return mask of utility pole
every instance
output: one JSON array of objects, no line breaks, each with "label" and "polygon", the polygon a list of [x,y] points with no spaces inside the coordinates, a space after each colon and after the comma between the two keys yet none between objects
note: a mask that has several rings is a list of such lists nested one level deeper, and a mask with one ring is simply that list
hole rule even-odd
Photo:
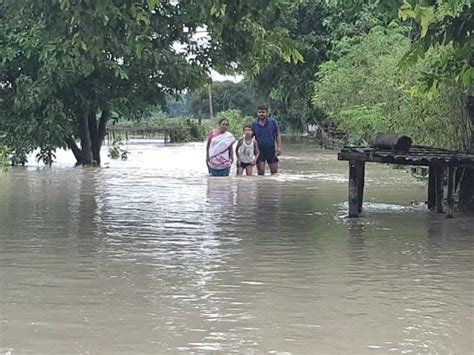
[{"label": "utility pole", "polygon": [[210,118],[212,122],[214,119],[213,109],[212,96],[212,91],[211,86],[212,80],[211,78],[209,79],[208,88],[209,106]]}]

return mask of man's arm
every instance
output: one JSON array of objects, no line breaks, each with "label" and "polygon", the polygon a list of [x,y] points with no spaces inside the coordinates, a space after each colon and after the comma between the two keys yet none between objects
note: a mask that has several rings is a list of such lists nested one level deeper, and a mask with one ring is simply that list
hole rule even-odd
[{"label": "man's arm", "polygon": [[276,150],[277,156],[281,155],[282,151],[282,144],[280,131],[278,122],[274,119],[273,120],[275,124],[275,130],[276,146]]},{"label": "man's arm", "polygon": [[255,147],[254,145],[255,149],[254,154],[255,156],[253,160],[252,165],[255,165],[259,157],[260,153],[260,151],[257,143],[255,140]]},{"label": "man's arm", "polygon": [[277,144],[277,154],[278,156],[281,155],[282,151],[282,144],[280,132],[277,132],[276,140]]}]

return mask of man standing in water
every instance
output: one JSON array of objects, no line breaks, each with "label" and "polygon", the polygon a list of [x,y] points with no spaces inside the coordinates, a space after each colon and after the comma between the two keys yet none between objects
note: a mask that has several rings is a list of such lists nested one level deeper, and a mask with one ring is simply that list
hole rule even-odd
[{"label": "man standing in water", "polygon": [[278,163],[279,161],[277,157],[281,155],[282,149],[281,137],[279,129],[278,122],[273,118],[268,116],[268,108],[262,105],[257,108],[257,120],[252,123],[252,127],[260,152],[257,162],[257,167],[258,175],[265,175],[265,162],[267,162],[272,175],[278,173]]}]

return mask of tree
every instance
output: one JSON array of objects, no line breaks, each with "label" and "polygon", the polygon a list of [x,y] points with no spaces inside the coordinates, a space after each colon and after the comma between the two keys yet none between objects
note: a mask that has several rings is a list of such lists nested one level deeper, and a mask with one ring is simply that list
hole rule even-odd
[{"label": "tree", "polygon": [[189,117],[191,113],[192,95],[191,91],[187,91],[177,97],[169,95],[167,97],[166,107],[163,108],[167,110],[170,117],[175,118]]},{"label": "tree", "polygon": [[243,126],[247,124],[247,125],[251,124],[254,119],[254,116],[244,116],[240,110],[230,109],[231,110],[222,111],[218,113],[215,122],[215,127],[221,119],[227,119],[229,122],[229,126],[228,128],[229,132],[233,134],[236,139],[242,137],[243,133]]},{"label": "tree", "polygon": [[[252,82],[248,81],[241,81],[237,83],[230,81],[223,81],[221,82],[214,82],[211,84],[212,100],[213,109],[215,114],[224,111],[233,109],[241,111],[243,115],[250,116],[254,116],[256,111],[257,106],[261,103],[259,95]],[[207,84],[204,88],[194,91],[191,104],[193,116],[197,118],[210,118],[209,107],[209,96]]]},{"label": "tree", "polygon": [[[69,147],[80,164],[100,163],[100,150],[108,121],[120,117],[129,119],[138,118],[150,105],[163,104],[167,94],[175,95],[185,89],[198,87],[207,79],[209,67],[215,67],[224,72],[243,69],[248,65],[253,65],[255,53],[279,53],[288,60],[298,60],[298,54],[281,29],[267,18],[277,18],[284,1],[249,1],[213,0],[172,2],[161,0],[104,0],[91,2],[87,0],[47,0],[40,2],[25,0],[3,0],[0,4],[0,129],[6,132],[6,142],[20,159],[37,147],[41,149],[41,157],[51,157],[56,147]],[[196,32],[207,32],[207,39],[196,38]],[[273,43],[269,49],[263,43]],[[76,138],[80,139],[80,149],[76,142]],[[269,17],[259,16],[264,11]]]},{"label": "tree", "polygon": [[262,58],[260,63],[252,78],[256,85],[259,93],[264,97],[268,97],[267,102],[271,107],[272,111],[276,111],[279,118],[283,119],[297,128],[302,129],[307,122],[314,118],[321,117],[321,113],[312,105],[312,98],[314,78],[320,64],[324,62],[327,58],[329,42],[329,34],[324,24],[327,14],[323,1],[305,0],[292,2],[278,20],[278,24],[287,29],[289,36],[296,42],[296,47],[305,59],[297,63],[289,63],[274,55]]},{"label": "tree", "polygon": [[429,98],[413,91],[413,87],[423,78],[423,74],[433,60],[437,60],[440,54],[433,50],[425,59],[406,71],[400,72],[399,64],[406,52],[410,49],[411,43],[408,37],[409,27],[392,24],[387,27],[375,27],[359,43],[338,47],[342,54],[338,55],[336,60],[326,62],[321,67],[315,87],[315,96],[314,100],[335,124],[348,132],[352,143],[366,143],[377,133],[387,131],[399,132],[409,134],[417,144],[423,144],[459,150],[468,146],[468,136],[464,133],[465,119],[460,99],[463,87],[453,82],[443,84],[444,92],[434,94]]},{"label": "tree", "polygon": [[[368,8],[372,8],[382,20],[399,18],[405,24],[410,26],[410,32],[408,37],[411,41],[410,46],[400,62],[400,67],[409,71],[433,51],[437,53],[423,70],[423,75],[413,91],[414,94],[431,96],[436,95],[447,97],[453,90],[457,90],[459,95],[456,100],[463,102],[464,112],[459,117],[465,117],[464,123],[459,127],[463,127],[462,134],[470,136],[470,151],[474,153],[474,97],[473,90],[474,68],[474,40],[472,36],[474,29],[474,13],[472,0],[399,0],[395,1],[383,0],[326,0],[329,5],[335,7],[340,6],[346,9],[350,8],[357,17]],[[466,170],[461,184],[459,205],[460,209],[469,209],[474,210],[474,171]],[[470,126],[470,130],[463,128]]]},{"label": "tree", "polygon": [[[415,63],[433,48],[437,48],[442,54],[438,61],[433,62],[430,69],[426,74],[422,89],[434,91],[439,90],[440,83],[455,79],[464,86],[464,104],[466,112],[467,124],[470,128],[470,151],[474,154],[474,40],[473,36],[474,30],[474,6],[471,0],[441,0],[428,2],[415,0],[405,2],[400,6],[399,15],[403,20],[412,20],[421,26],[421,30],[415,40],[412,48],[405,57],[403,64],[409,66]],[[474,210],[474,169],[466,169],[461,184],[460,191],[459,208],[465,210]]]}]

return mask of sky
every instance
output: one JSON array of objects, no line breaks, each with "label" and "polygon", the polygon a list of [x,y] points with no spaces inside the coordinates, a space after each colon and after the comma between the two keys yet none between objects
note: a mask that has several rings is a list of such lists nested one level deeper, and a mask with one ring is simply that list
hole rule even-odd
[{"label": "sky", "polygon": [[238,82],[242,80],[243,78],[243,76],[239,75],[234,76],[222,75],[215,71],[211,69],[211,76],[213,81],[222,81],[229,80],[234,82]]}]

